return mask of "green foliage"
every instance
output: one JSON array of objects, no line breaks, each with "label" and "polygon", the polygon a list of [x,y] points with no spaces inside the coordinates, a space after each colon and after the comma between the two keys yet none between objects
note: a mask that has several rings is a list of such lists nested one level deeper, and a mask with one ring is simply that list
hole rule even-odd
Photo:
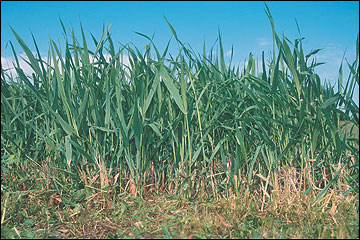
[{"label": "green foliage", "polygon": [[[205,46],[203,56],[198,56],[181,42],[172,25],[165,19],[179,47],[179,55],[167,57],[168,45],[161,55],[151,38],[143,34],[137,33],[149,40],[143,52],[126,44],[116,53],[109,31],[111,26],[105,27],[99,42],[92,36],[96,51],[91,51],[81,25],[82,46],[76,38],[72,28],[71,34],[66,33],[65,26],[61,23],[66,39],[65,52],[50,39],[47,63],[42,59],[35,41],[36,56],[12,27],[10,28],[27,57],[27,61],[35,73],[28,77],[20,67],[16,53],[14,67],[19,76],[12,78],[6,69],[1,68],[1,79],[2,173],[30,164],[37,164],[41,169],[41,163],[48,162],[48,169],[43,171],[60,196],[66,198],[63,192],[71,192],[68,187],[80,180],[86,185],[72,190],[90,189],[107,189],[118,174],[120,189],[130,186],[135,194],[143,194],[145,186],[150,182],[160,188],[168,183],[169,190],[189,196],[193,195],[203,181],[215,198],[230,193],[230,188],[236,191],[237,178],[245,174],[248,183],[260,183],[256,176],[266,176],[266,191],[275,190],[274,178],[279,169],[285,167],[294,167],[302,172],[308,165],[311,170],[310,182],[311,188],[319,187],[323,189],[317,200],[324,196],[331,187],[337,188],[337,179],[343,176],[353,192],[358,192],[359,164],[358,135],[352,133],[359,130],[358,114],[360,110],[352,98],[355,86],[359,84],[359,53],[357,47],[356,60],[352,63],[347,63],[350,71],[345,88],[339,86],[337,91],[331,86],[321,84],[320,78],[315,72],[315,67],[321,64],[311,59],[320,49],[304,54],[301,37],[293,43],[284,36],[280,38],[276,33],[272,16],[267,8],[267,13],[272,27],[274,45],[273,54],[267,67],[262,60],[262,72],[257,72],[255,60],[250,53],[247,66],[241,71],[225,63],[221,36],[219,32],[219,54],[214,56],[212,49],[207,57]],[[99,182],[86,182],[98,173]],[[339,70],[339,83],[343,83],[342,64]],[[123,61],[125,56],[129,56],[129,64],[125,65]],[[55,168],[62,174],[54,174],[50,168]],[[329,179],[323,177],[324,172],[330,173]],[[155,59],[150,53],[153,49],[156,53]],[[335,167],[341,165],[341,171]]]}]

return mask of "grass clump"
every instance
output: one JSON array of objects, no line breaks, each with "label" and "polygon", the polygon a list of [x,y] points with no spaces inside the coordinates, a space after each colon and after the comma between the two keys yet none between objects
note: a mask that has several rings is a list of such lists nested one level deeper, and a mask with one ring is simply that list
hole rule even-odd
[{"label": "grass clump", "polygon": [[[41,236],[50,237],[49,232],[57,231],[63,237],[107,237],[103,235],[86,235],[85,227],[90,221],[101,229],[113,229],[113,236],[126,237],[259,237],[353,237],[358,230],[354,216],[358,215],[359,163],[359,110],[352,97],[355,87],[359,82],[359,57],[358,46],[355,61],[347,64],[350,71],[345,88],[322,85],[315,69],[319,64],[312,58],[319,50],[303,53],[302,38],[292,42],[284,36],[280,39],[276,32],[270,10],[265,8],[272,26],[274,46],[272,57],[266,66],[263,53],[260,73],[251,54],[244,69],[225,64],[222,40],[219,33],[219,54],[206,54],[205,44],[203,53],[197,55],[180,41],[174,29],[166,19],[179,47],[178,56],[167,56],[168,46],[161,54],[150,37],[138,33],[149,40],[143,51],[125,44],[116,52],[107,27],[99,42],[93,37],[95,52],[89,49],[81,26],[82,46],[76,38],[73,29],[68,35],[61,21],[66,40],[64,53],[51,39],[46,62],[41,56],[35,40],[36,57],[17,33],[11,28],[34,73],[28,77],[20,67],[17,56],[11,43],[16,60],[14,67],[18,75],[15,79],[1,67],[2,182],[3,224],[19,228],[17,223],[34,228],[45,226]],[[300,220],[299,215],[314,223],[320,221],[319,225],[294,225]],[[115,224],[112,219],[131,215],[134,219]],[[163,194],[185,200],[157,200]],[[233,210],[232,204],[221,207],[222,201],[240,201]],[[64,230],[61,225],[73,221],[73,229]],[[339,87],[343,83],[342,64],[339,70]],[[123,63],[125,52],[129,57],[129,65]],[[105,212],[117,208],[115,216]],[[182,201],[186,204],[184,215],[181,209]],[[32,217],[40,216],[40,223]],[[195,220],[189,220],[189,216],[196,216]],[[279,229],[272,232],[269,227]]]},{"label": "grass clump", "polygon": [[[134,197],[128,194],[124,195],[111,193],[112,204],[108,208],[103,200],[110,196],[102,196],[92,199],[85,199],[77,202],[73,207],[65,208],[61,202],[56,200],[55,193],[49,199],[37,194],[23,194],[15,205],[17,196],[11,194],[8,201],[12,203],[7,209],[10,218],[2,231],[2,238],[18,238],[17,231],[21,237],[32,238],[191,238],[352,238],[358,238],[359,223],[358,213],[356,209],[356,196],[350,194],[346,196],[333,190],[319,201],[313,204],[317,194],[313,192],[305,194],[294,191],[290,193],[281,192],[282,198],[277,198],[274,194],[271,201],[263,211],[262,202],[257,195],[242,187],[240,196],[234,196],[217,200],[210,198],[203,198],[189,199],[182,196],[166,194],[155,194],[146,198]],[[31,209],[36,205],[38,209]],[[17,209],[20,205],[22,210]]]}]

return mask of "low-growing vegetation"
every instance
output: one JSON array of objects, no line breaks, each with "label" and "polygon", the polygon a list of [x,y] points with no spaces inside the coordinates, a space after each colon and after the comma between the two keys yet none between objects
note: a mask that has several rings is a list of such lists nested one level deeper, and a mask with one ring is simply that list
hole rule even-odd
[{"label": "low-growing vegetation", "polygon": [[[284,36],[280,37],[276,33],[272,16],[266,5],[266,10],[273,32],[273,51],[269,61],[265,62],[264,52],[260,63],[256,62],[251,53],[245,67],[226,65],[220,32],[218,40],[218,51],[203,49],[203,54],[197,54],[179,39],[175,30],[165,18],[179,48],[177,56],[168,55],[169,43],[161,53],[151,38],[138,32],[149,41],[142,51],[130,44],[123,45],[116,52],[108,26],[99,40],[92,36],[96,51],[90,51],[81,25],[82,45],[72,31],[68,32],[60,19],[66,41],[64,51],[51,39],[47,58],[42,58],[34,37],[35,55],[16,32],[11,28],[34,73],[28,77],[21,68],[16,52],[10,42],[15,58],[14,67],[18,76],[12,76],[7,69],[1,68],[1,238],[243,238],[359,238],[359,109],[353,99],[354,90],[359,84],[359,40],[356,41],[356,59],[351,63],[343,61],[339,69],[338,88],[324,83],[315,72],[318,49],[304,54],[302,38],[291,41]],[[343,66],[349,69],[348,78],[343,77]],[[123,63],[124,55],[129,55],[129,64]]]}]

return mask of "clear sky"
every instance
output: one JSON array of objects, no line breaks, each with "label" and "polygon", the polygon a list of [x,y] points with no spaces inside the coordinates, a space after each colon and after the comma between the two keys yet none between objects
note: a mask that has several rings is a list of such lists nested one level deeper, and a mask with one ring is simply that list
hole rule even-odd
[{"label": "clear sky", "polygon": [[[47,56],[49,44],[49,37],[53,40],[63,42],[62,28],[59,20],[60,16],[68,32],[73,27],[78,39],[81,40],[80,27],[80,21],[88,38],[88,44],[93,51],[96,47],[91,39],[90,32],[99,40],[102,34],[103,24],[107,25],[112,24],[110,30],[114,43],[119,45],[131,42],[141,50],[149,42],[133,32],[140,32],[150,37],[155,33],[154,42],[160,51],[164,50],[167,43],[172,37],[170,52],[176,55],[178,47],[163,16],[165,16],[175,29],[180,40],[189,44],[195,52],[201,53],[204,41],[206,45],[206,50],[210,50],[218,37],[218,29],[220,29],[225,53],[229,54],[233,45],[234,55],[233,63],[243,65],[251,51],[256,59],[261,59],[261,52],[265,51],[265,59],[269,59],[272,48],[272,38],[271,25],[265,12],[265,4],[261,1],[151,1],[144,2],[137,1],[1,1],[1,62],[12,61],[12,52],[8,40],[12,41],[18,53],[22,52],[8,25],[12,26],[30,48],[35,51],[31,34],[32,32],[43,56]],[[293,42],[299,35],[295,20],[296,19],[300,28],[301,36],[307,38],[303,43],[305,54],[314,49],[325,48],[317,54],[317,62],[327,62],[316,69],[322,79],[327,79],[334,85],[337,81],[338,71],[342,57],[346,50],[345,57],[351,64],[355,59],[356,39],[359,32],[359,1],[268,1],[267,4],[274,19],[276,31],[280,37],[282,33]],[[360,97],[356,88],[356,103]],[[64,43],[60,47],[64,50]]]}]

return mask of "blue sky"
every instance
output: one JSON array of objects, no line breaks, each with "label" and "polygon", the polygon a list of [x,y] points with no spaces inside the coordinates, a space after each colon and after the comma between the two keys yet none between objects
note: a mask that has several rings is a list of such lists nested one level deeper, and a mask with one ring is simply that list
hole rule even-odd
[{"label": "blue sky", "polygon": [[[59,15],[68,31],[73,27],[78,39],[81,39],[80,28],[80,20],[88,39],[90,49],[95,50],[90,32],[99,40],[102,34],[103,24],[107,25],[112,24],[110,30],[114,43],[118,46],[131,42],[141,50],[149,41],[133,32],[137,31],[151,37],[155,33],[154,42],[160,51],[164,50],[167,43],[172,37],[170,52],[176,55],[178,47],[163,16],[165,16],[175,29],[180,40],[189,44],[195,52],[201,53],[204,41],[208,51],[218,37],[218,29],[220,29],[225,52],[229,55],[233,45],[234,55],[233,63],[243,65],[251,51],[256,59],[261,59],[261,52],[265,51],[265,59],[269,59],[272,48],[272,37],[271,26],[266,14],[264,2],[260,1],[207,1],[171,1],[167,2],[113,1],[104,2],[82,1],[1,1],[1,60],[3,65],[12,59],[12,52],[10,46],[5,43],[12,41],[18,53],[22,52],[11,31],[8,24],[20,35],[31,50],[35,51],[31,36],[32,32],[43,56],[47,56],[49,41],[49,37],[56,42],[60,41],[64,50],[64,39],[59,19]],[[327,79],[334,85],[337,81],[338,71],[343,54],[346,50],[345,58],[351,63],[355,60],[356,39],[359,31],[359,1],[268,1],[267,4],[274,19],[276,32],[280,35],[284,34],[292,41],[299,36],[295,20],[296,19],[300,27],[301,36],[307,38],[303,43],[305,53],[309,53],[312,49],[325,48],[317,54],[317,62],[326,62],[326,64],[318,67],[317,72],[322,79]],[[357,103],[359,98],[357,87],[355,96]]]}]

